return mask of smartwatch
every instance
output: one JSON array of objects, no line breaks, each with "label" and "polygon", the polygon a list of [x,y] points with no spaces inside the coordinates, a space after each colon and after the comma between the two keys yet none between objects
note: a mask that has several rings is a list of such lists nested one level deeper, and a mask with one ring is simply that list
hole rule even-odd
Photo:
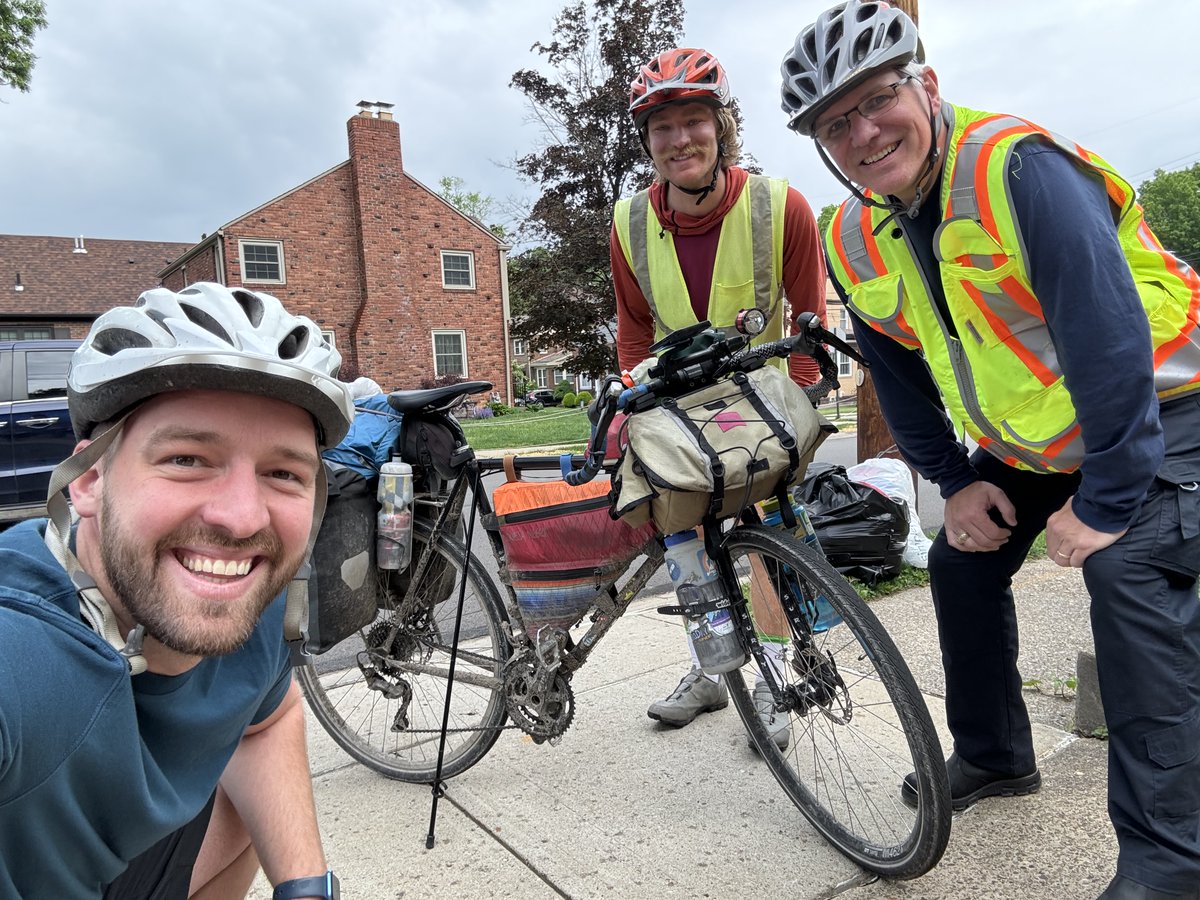
[{"label": "smartwatch", "polygon": [[325,900],[340,900],[340,886],[337,878],[331,870],[322,875],[298,878],[285,881],[275,885],[272,896],[272,900],[294,900],[294,898],[305,898],[316,897]]}]

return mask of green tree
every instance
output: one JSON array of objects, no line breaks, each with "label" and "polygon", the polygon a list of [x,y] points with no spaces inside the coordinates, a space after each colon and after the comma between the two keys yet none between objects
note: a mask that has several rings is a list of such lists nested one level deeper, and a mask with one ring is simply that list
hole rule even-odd
[{"label": "green tree", "polygon": [[1153,178],[1143,183],[1138,190],[1146,221],[1164,246],[1184,259],[1195,269],[1200,267],[1200,162],[1188,168],[1169,172],[1157,170]]},{"label": "green tree", "polygon": [[10,86],[22,92],[29,92],[31,73],[36,57],[32,51],[34,33],[46,26],[45,3],[41,0],[0,0],[0,86]]},{"label": "green tree", "polygon": [[490,222],[496,204],[493,198],[476,191],[466,191],[464,178],[456,176],[443,176],[439,182],[439,194],[461,212],[475,219],[486,227],[494,234],[503,240],[508,240],[509,236],[508,229],[502,224]]},{"label": "green tree", "polygon": [[838,204],[830,204],[823,207],[817,218],[818,229],[823,239],[828,226],[840,205]]},{"label": "green tree", "polygon": [[559,347],[573,352],[572,370],[598,376],[616,370],[614,346],[615,308],[608,253],[612,206],[618,198],[647,185],[653,172],[628,114],[629,86],[642,62],[679,42],[684,10],[681,0],[576,0],[556,16],[551,42],[532,45],[551,67],[549,75],[529,68],[514,73],[511,84],[524,94],[541,133],[540,148],[514,161],[518,174],[542,190],[521,228],[537,248],[515,257],[510,273],[514,315],[513,333],[540,347]]}]

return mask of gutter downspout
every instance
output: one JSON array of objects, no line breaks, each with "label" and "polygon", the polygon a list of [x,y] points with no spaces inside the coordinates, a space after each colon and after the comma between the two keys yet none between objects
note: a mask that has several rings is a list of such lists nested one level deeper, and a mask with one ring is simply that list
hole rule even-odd
[{"label": "gutter downspout", "polygon": [[511,343],[509,335],[510,306],[508,273],[507,268],[508,251],[512,249],[510,245],[500,244],[498,248],[501,291],[504,351],[503,355],[504,365],[503,377],[505,386],[503,392],[506,406],[515,406],[512,394],[512,370]]}]

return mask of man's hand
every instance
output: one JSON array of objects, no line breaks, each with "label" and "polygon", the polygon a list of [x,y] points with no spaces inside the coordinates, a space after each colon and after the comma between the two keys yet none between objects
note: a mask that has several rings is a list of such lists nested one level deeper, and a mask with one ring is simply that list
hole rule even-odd
[{"label": "man's hand", "polygon": [[993,507],[998,510],[1003,520],[1010,526],[1016,526],[1015,508],[1002,490],[995,485],[985,481],[976,481],[951,496],[946,502],[944,509],[944,523],[947,539],[956,549],[966,552],[995,551],[1006,542],[1011,533],[1010,529],[997,525],[988,514]]},{"label": "man's hand", "polygon": [[1073,510],[1070,498],[1063,507],[1048,518],[1046,530],[1047,553],[1059,566],[1080,568],[1090,555],[1113,544],[1126,533],[1127,529],[1114,533],[1097,531],[1079,520]]}]

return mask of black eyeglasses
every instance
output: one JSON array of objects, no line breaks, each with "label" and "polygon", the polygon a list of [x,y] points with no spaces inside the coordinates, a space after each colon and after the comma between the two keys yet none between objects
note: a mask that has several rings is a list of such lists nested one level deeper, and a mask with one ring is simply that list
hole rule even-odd
[{"label": "black eyeglasses", "polygon": [[895,106],[898,101],[898,88],[911,80],[914,76],[908,75],[872,94],[847,113],[817,126],[814,130],[813,136],[823,146],[830,147],[844,140],[850,134],[850,125],[849,116],[853,113],[857,113],[865,119],[872,120]]}]

